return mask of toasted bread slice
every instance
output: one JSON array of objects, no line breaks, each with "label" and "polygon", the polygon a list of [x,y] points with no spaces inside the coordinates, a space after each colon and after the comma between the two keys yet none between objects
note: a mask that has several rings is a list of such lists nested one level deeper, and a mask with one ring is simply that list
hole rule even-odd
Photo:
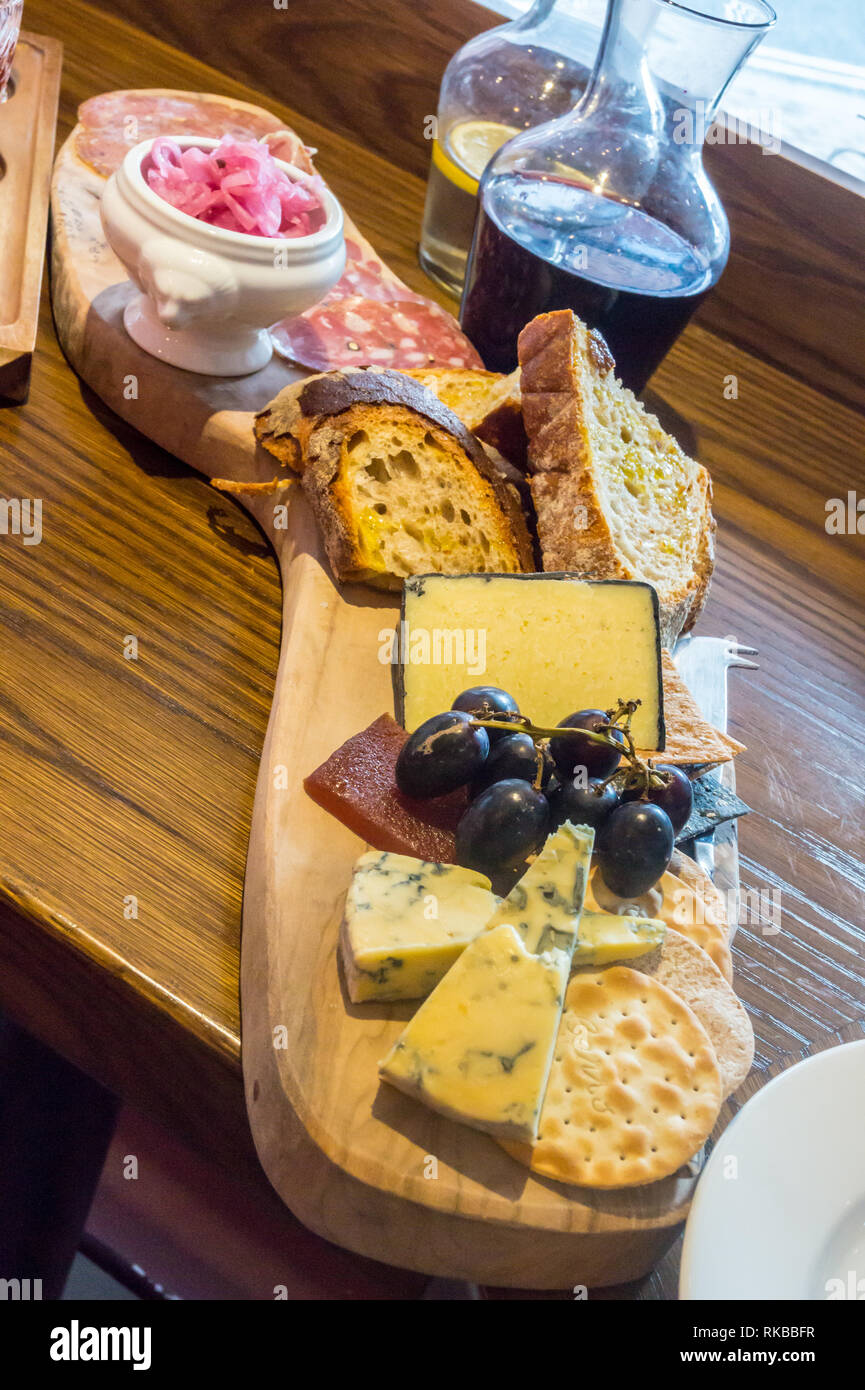
[{"label": "toasted bread slice", "polygon": [[711,511],[712,488],[707,470],[688,456],[615,375],[615,364],[603,339],[569,310],[542,314],[523,329],[519,341],[523,417],[529,442],[529,460],[544,570],[572,570],[590,577],[636,579],[651,582],[659,594],[662,643],[671,649],[679,635],[691,629],[705,601],[713,567],[715,523]]},{"label": "toasted bread slice", "polygon": [[495,449],[509,462],[523,471],[527,468],[527,441],[522,418],[519,369],[508,375],[466,368],[446,369],[413,369],[405,373],[419,381],[438,396],[472,432]]},{"label": "toasted bread slice", "polygon": [[502,475],[479,442],[452,411],[421,384],[396,371],[360,370],[323,374],[286,388],[256,419],[256,435],[265,448],[302,474],[302,483],[321,527],[328,557],[338,578],[397,589],[405,577],[418,573],[517,572],[533,569],[532,547],[516,490]]}]

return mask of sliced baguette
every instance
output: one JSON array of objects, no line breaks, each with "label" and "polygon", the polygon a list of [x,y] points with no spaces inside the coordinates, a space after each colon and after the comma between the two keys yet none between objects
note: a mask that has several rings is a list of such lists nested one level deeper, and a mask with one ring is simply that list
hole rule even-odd
[{"label": "sliced baguette", "polygon": [[527,440],[522,418],[519,368],[509,375],[467,368],[443,369],[413,369],[406,373],[435,393],[473,433],[496,450],[509,462],[524,472],[527,467]]},{"label": "sliced baguette", "polygon": [[659,594],[662,643],[671,649],[679,635],[692,628],[705,600],[713,568],[715,522],[711,510],[712,489],[708,471],[688,456],[615,375],[615,364],[604,341],[569,310],[540,315],[523,329],[518,342],[524,423],[528,437],[532,492],[545,571],[572,570],[590,577],[636,579],[651,582]]},{"label": "sliced baguette", "polygon": [[517,572],[533,569],[532,547],[515,486],[506,480],[479,442],[451,410],[418,382],[393,371],[360,370],[322,374],[286,388],[256,419],[256,436],[266,449],[301,474],[303,487],[318,520],[331,566],[339,579],[398,589],[405,577],[418,573]]}]

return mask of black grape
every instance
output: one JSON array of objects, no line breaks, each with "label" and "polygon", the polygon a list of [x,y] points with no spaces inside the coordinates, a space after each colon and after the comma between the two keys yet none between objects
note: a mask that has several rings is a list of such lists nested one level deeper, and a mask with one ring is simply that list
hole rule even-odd
[{"label": "black grape", "polygon": [[471,781],[486,760],[489,752],[489,741],[485,729],[472,727],[470,714],[457,711],[449,711],[427,719],[410,736],[398,755],[395,770],[396,785],[404,795],[415,798],[430,798],[446,794]]},{"label": "black grape", "polygon": [[584,786],[577,780],[568,777],[555,791],[548,792],[553,820],[556,826],[568,821],[575,825],[583,824],[598,829],[620,803],[619,793],[611,783],[604,784],[600,779],[590,779]]},{"label": "black grape", "polygon": [[668,867],[674,849],[674,831],[667,812],[650,802],[632,801],[621,804],[606,820],[598,838],[598,869],[604,883],[611,892],[622,898],[638,898],[655,885]]},{"label": "black grape", "polygon": [[456,859],[459,864],[493,876],[503,869],[515,868],[546,839],[550,821],[549,805],[543,793],[534,789],[527,781],[517,778],[496,782],[480,794],[461,818],[456,833]]},{"label": "black grape", "polygon": [[[466,712],[479,719],[499,719],[512,723],[516,715],[516,722],[522,722],[516,700],[507,692],[500,688],[492,686],[480,686],[467,689],[460,693],[453,702],[452,708]],[[496,732],[488,729],[491,745],[507,736],[508,731]]]},{"label": "black grape", "polygon": [[686,824],[691,814],[693,806],[693,789],[690,779],[677,767],[670,765],[657,765],[653,770],[664,777],[664,785],[660,787],[650,786],[647,791],[637,788],[624,791],[622,795],[623,802],[644,799],[660,807],[667,813],[673,826],[674,833],[678,834]]},{"label": "black grape", "polygon": [[[495,782],[508,778],[520,778],[534,783],[538,768],[538,750],[531,736],[523,733],[509,733],[498,737],[474,782],[473,789],[476,794]],[[541,789],[546,791],[553,769],[553,762],[547,750],[543,749],[541,753],[543,771]]]},{"label": "black grape", "polygon": [[[558,769],[565,776],[572,774],[577,766],[584,766],[586,778],[604,778],[612,774],[618,766],[621,756],[616,750],[588,739],[572,736],[565,738],[552,738],[550,748]],[[624,737],[620,729],[611,725],[603,711],[587,709],[577,712],[560,721],[558,727],[582,728],[594,733],[608,733],[624,746]]]}]

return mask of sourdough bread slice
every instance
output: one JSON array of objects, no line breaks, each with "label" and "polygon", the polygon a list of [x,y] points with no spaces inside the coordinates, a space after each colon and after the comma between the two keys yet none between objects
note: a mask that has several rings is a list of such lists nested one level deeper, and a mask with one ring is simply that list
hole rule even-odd
[{"label": "sourdough bread slice", "polygon": [[301,474],[303,488],[315,511],[332,568],[339,579],[398,589],[405,577],[416,573],[517,572],[533,569],[533,552],[517,491],[458,417],[420,383],[393,371],[359,370],[321,374],[287,388],[256,418],[256,436],[266,449]]},{"label": "sourdough bread slice", "polygon": [[509,375],[467,368],[443,369],[413,369],[405,373],[433,391],[459,418],[463,423],[485,443],[493,447],[508,461],[524,472],[527,467],[527,441],[522,417],[519,368]]},{"label": "sourdough bread slice", "polygon": [[539,316],[524,328],[519,339],[523,417],[528,438],[532,492],[545,571],[571,570],[589,577],[635,579],[651,582],[658,592],[663,644],[671,649],[679,635],[692,628],[705,601],[713,567],[715,524],[711,509],[712,489],[708,471],[686,454],[616,376],[614,362],[603,338],[567,309]]}]

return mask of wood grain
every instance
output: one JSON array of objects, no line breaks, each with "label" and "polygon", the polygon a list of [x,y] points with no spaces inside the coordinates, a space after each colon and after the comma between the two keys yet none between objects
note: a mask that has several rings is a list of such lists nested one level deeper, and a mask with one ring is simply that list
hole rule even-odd
[{"label": "wood grain", "polygon": [[[422,180],[430,165],[424,118],[436,111],[440,79],[451,56],[468,39],[503,20],[502,16],[466,0],[318,0],[314,6],[292,3],[275,14],[267,4],[246,10],[242,24],[233,22],[234,8],[223,0],[201,0],[195,5],[177,5],[171,0],[97,0],[161,38],[248,81],[278,101],[290,89],[292,104],[303,116],[358,141]],[[850,404],[865,406],[865,214],[862,197],[781,156],[763,153],[756,145],[726,143],[705,147],[706,165],[729,215],[732,239],[731,257],[721,282],[699,311],[698,322]]]},{"label": "wood grain", "polygon": [[716,334],[731,339],[808,383],[860,409],[865,405],[865,198],[780,155],[765,154],[759,146],[727,144],[706,149],[706,166],[728,212],[732,242],[730,260],[719,284],[701,308],[697,320]]},{"label": "wood grain", "polygon": [[[45,498],[44,541],[34,548],[0,535],[0,1002],[27,1027],[200,1148],[255,1181],[238,1058],[238,951],[243,867],[255,782],[276,671],[280,603],[277,567],[261,534],[240,509],[122,423],[81,387],[60,355],[44,299],[29,406],[0,415],[4,496]],[[865,717],[863,678],[865,561],[860,537],[826,535],[825,499],[865,490],[865,424],[861,412],[694,324],[652,382],[675,433],[713,470],[720,527],[717,579],[700,630],[735,634],[761,648],[761,671],[731,675],[732,731],[750,745],[739,766],[739,790],[756,810],[741,826],[743,883],[781,893],[781,932],[771,937],[745,922],[735,947],[739,984],[759,1035],[757,1084],[774,1069],[845,1035],[863,1016],[863,799],[857,729]],[[68,132],[77,102],[108,86],[171,84],[260,99],[255,92],[73,0],[60,8],[29,0],[28,22],[66,45],[60,133]],[[424,184],[350,139],[306,121],[300,127],[321,148],[320,165],[365,232],[416,289],[428,288],[413,261]],[[675,1297],[675,1257],[629,1295]],[[140,636],[139,663],[123,660],[123,636]],[[122,899],[139,895],[139,920],[124,919]],[[738,399],[724,399],[724,377],[737,376]]]}]

